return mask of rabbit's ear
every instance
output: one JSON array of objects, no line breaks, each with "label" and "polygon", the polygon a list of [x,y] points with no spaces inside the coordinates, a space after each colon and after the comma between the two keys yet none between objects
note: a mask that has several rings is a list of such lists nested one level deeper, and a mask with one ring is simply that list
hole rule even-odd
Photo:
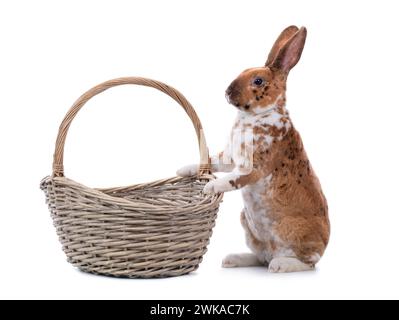
[{"label": "rabbit's ear", "polygon": [[276,57],[270,66],[281,70],[287,73],[297,64],[300,58],[306,41],[307,31],[305,27],[303,27],[288,40],[279,51]]},{"label": "rabbit's ear", "polygon": [[294,34],[298,32],[298,27],[294,26],[290,26],[285,29],[282,32],[275,42],[268,56],[268,58],[265,64],[265,66],[269,66],[275,59],[279,51],[283,46]]}]

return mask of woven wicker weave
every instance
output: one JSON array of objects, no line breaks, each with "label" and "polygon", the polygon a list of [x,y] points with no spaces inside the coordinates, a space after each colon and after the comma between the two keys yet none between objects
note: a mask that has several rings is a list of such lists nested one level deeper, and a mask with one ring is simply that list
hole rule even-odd
[{"label": "woven wicker weave", "polygon": [[[197,269],[206,251],[215,221],[222,195],[207,196],[202,193],[203,186],[215,177],[211,174],[207,147],[200,122],[192,106],[180,92],[160,82],[143,78],[129,77],[107,81],[91,89],[80,97],[66,115],[59,129],[53,163],[53,175],[42,179],[41,186],[46,195],[46,199],[57,233],[70,263],[84,271],[99,274],[122,277],[137,278],[146,278],[176,276],[186,274]],[[200,169],[197,176],[186,178],[176,177],[145,184],[105,189],[93,189],[65,177],[63,166],[63,153],[66,136],[72,120],[87,101],[94,96],[109,88],[127,84],[143,85],[155,88],[169,95],[180,104],[189,116],[195,128],[200,148]]]}]

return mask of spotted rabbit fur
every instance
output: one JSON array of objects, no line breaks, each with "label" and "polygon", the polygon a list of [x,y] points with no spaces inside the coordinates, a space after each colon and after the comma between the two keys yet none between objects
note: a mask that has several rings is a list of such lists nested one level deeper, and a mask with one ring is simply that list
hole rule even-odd
[{"label": "spotted rabbit fur", "polygon": [[[231,84],[226,91],[226,97],[229,103],[238,108],[238,115],[233,127],[228,144],[223,152],[212,158],[212,167],[215,172],[229,172],[226,176],[209,182],[204,189],[205,194],[220,193],[240,189],[244,200],[244,208],[241,213],[241,222],[245,231],[247,244],[253,254],[229,254],[223,261],[223,267],[241,267],[259,265],[267,265],[270,272],[294,272],[311,270],[323,255],[329,240],[330,227],[328,215],[328,207],[318,179],[309,161],[300,136],[293,124],[286,108],[286,84],[288,73],[297,63],[301,57],[307,34],[306,29],[290,26],[283,31],[274,44],[264,67],[247,69],[240,74]],[[188,166],[179,170],[178,174],[184,176],[195,174],[198,166]]]}]

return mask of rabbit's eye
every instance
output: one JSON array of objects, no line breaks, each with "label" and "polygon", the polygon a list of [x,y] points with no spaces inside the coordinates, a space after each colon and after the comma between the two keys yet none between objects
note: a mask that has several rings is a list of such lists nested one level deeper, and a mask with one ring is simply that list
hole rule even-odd
[{"label": "rabbit's eye", "polygon": [[257,86],[261,86],[264,82],[265,81],[261,78],[257,78],[259,77],[255,78],[253,81],[253,84]]}]

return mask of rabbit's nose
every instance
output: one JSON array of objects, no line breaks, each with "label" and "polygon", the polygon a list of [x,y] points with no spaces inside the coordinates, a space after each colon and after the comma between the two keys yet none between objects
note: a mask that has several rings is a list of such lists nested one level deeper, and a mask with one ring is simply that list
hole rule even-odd
[{"label": "rabbit's nose", "polygon": [[236,93],[237,90],[236,89],[237,85],[235,81],[233,81],[229,86],[226,91],[226,95],[229,95],[230,96]]},{"label": "rabbit's nose", "polygon": [[232,86],[229,86],[226,91],[225,95],[227,100],[229,101],[227,102],[231,102],[232,99],[234,99],[234,97],[236,94],[236,92]]},{"label": "rabbit's nose", "polygon": [[237,91],[238,84],[236,80],[234,80],[229,86],[226,91],[226,95],[230,96],[231,99],[233,96],[238,94],[238,89]]},{"label": "rabbit's nose", "polygon": [[229,96],[232,92],[233,90],[231,85],[227,88],[226,92],[226,96]]},{"label": "rabbit's nose", "polygon": [[230,97],[228,92],[226,89],[225,97],[228,103],[232,102],[230,101]]}]

